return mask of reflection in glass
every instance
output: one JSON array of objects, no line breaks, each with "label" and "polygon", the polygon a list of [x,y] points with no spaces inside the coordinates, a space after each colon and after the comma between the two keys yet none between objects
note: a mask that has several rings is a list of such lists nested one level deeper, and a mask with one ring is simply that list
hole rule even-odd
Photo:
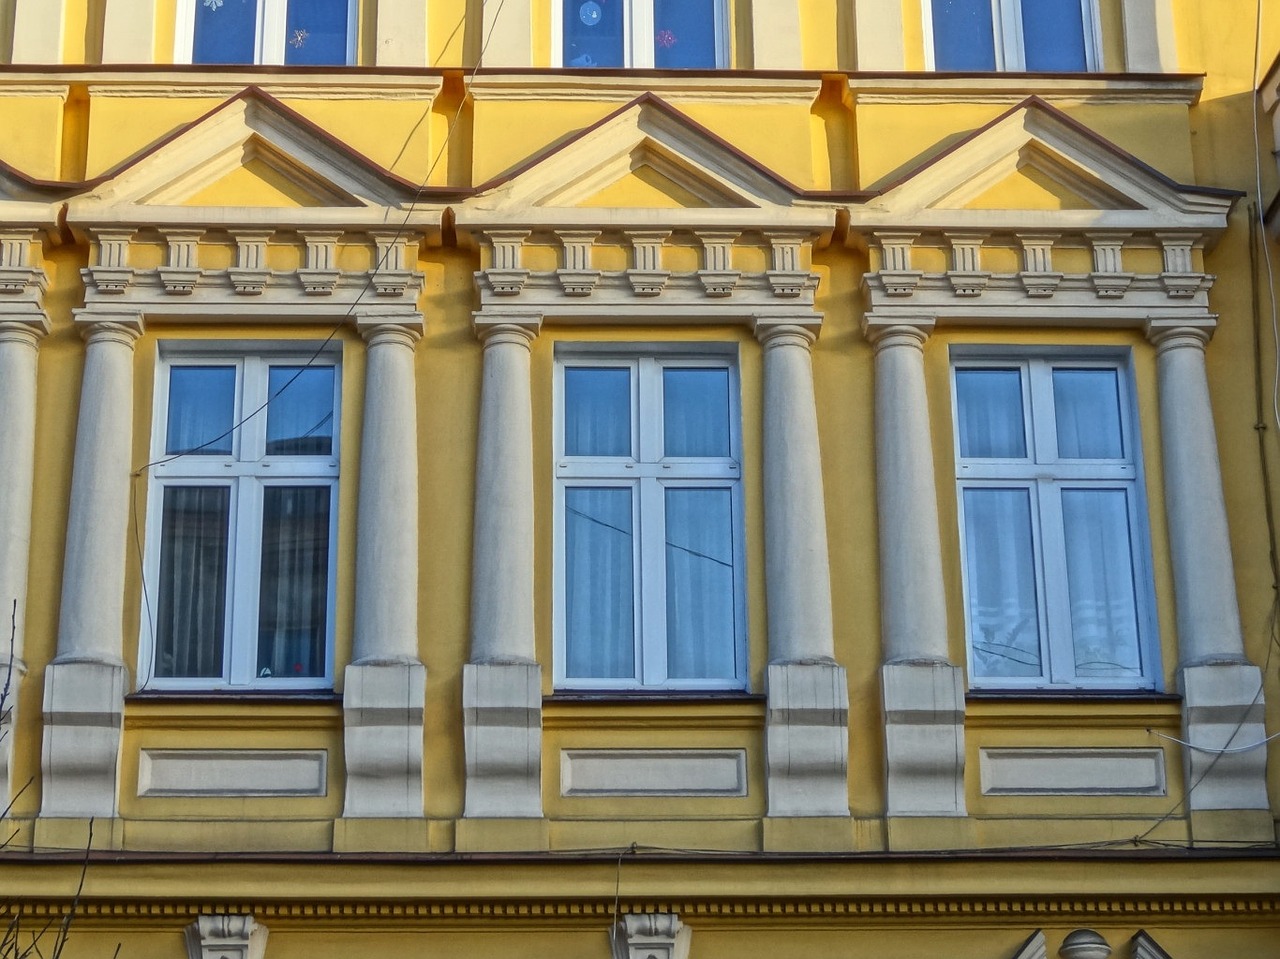
[{"label": "reflection in glass", "polygon": [[327,628],[330,513],[331,490],[329,486],[295,487],[267,486],[263,491],[262,558],[259,603],[257,675],[261,677],[289,678],[324,677]]},{"label": "reflection in glass", "polygon": [[955,374],[960,454],[962,458],[984,458],[1021,459],[1027,456],[1023,407],[1021,373],[1019,369],[985,369],[959,368]]},{"label": "reflection in glass", "polygon": [[564,370],[565,440],[565,454],[572,456],[628,456],[632,455],[631,434],[631,374],[629,368],[569,367]]},{"label": "reflection in glass", "polygon": [[723,368],[703,369],[668,368],[663,371],[664,454],[673,457],[726,457],[730,455],[729,416],[729,371]]},{"label": "reflection in glass", "polygon": [[732,503],[730,489],[667,488],[666,493],[667,670],[670,677],[678,679],[732,679],[736,674]]},{"label": "reflection in glass", "polygon": [[287,7],[284,62],[290,65],[345,65],[348,59],[348,28],[349,0],[289,0]]},{"label": "reflection in glass", "polygon": [[624,0],[562,0],[563,52],[563,65],[569,67],[587,68],[624,66]]},{"label": "reflection in glass", "polygon": [[328,455],[332,453],[335,372],[332,366],[272,366],[269,370],[266,451],[267,455]]},{"label": "reflection in glass", "polygon": [[654,65],[661,69],[696,68],[716,68],[715,4],[718,0],[654,0]]},{"label": "reflection in glass", "polygon": [[159,578],[157,597],[154,676],[166,678],[215,678],[223,676],[223,650],[226,612],[230,490],[227,486],[180,487],[167,485],[163,492]]},{"label": "reflection in glass", "polygon": [[1058,451],[1059,458],[1117,459],[1125,456],[1122,439],[1118,375],[1115,369],[1074,369],[1054,368],[1053,385]]},{"label": "reflection in glass", "polygon": [[566,675],[571,678],[631,678],[635,677],[634,552],[632,489],[570,487],[565,490],[565,621]]},{"label": "reflection in glass", "polygon": [[1033,72],[1073,72],[1087,70],[1083,13],[1081,0],[1020,0],[1026,70]]},{"label": "reflection in glass", "polygon": [[991,0],[931,0],[935,69],[945,71],[994,71],[996,66]]},{"label": "reflection in glass", "polygon": [[1127,492],[1123,489],[1074,489],[1061,492],[1067,564],[1067,580],[1076,674],[1080,677],[1132,677],[1141,675],[1133,550],[1130,534]]},{"label": "reflection in glass", "polygon": [[253,64],[256,57],[256,35],[258,16],[258,0],[184,0],[195,5],[194,36],[192,62],[198,64]]},{"label": "reflection in glass", "polygon": [[1030,491],[1024,488],[964,488],[963,495],[968,622],[975,677],[1037,677],[1043,675],[1033,552]]},{"label": "reflection in glass", "polygon": [[232,430],[235,419],[236,368],[232,366],[173,366],[169,373],[169,395],[165,451],[167,455],[186,453],[205,455],[226,455],[232,452]]}]

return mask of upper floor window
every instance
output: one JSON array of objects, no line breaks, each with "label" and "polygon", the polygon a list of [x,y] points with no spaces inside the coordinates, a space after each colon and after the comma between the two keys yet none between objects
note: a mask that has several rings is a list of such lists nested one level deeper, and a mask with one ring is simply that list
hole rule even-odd
[{"label": "upper floor window", "polygon": [[336,528],[338,368],[332,360],[270,355],[238,356],[195,354],[162,362],[159,372],[153,446],[146,568],[147,596],[140,676],[169,688],[329,686],[332,676],[334,537]]},{"label": "upper floor window", "polygon": [[1145,515],[1129,370],[1124,363],[1085,356],[957,360],[953,372],[957,457],[970,674],[973,686],[1012,688],[1048,687],[1135,688],[1155,685],[1153,617]]},{"label": "upper floor window", "polygon": [[556,681],[561,686],[615,689],[741,688],[745,682],[745,622],[740,465],[736,370],[728,359],[715,356],[648,356],[572,357],[559,364],[556,442]]},{"label": "upper floor window", "polygon": [[560,39],[562,49],[561,63],[568,68],[652,67],[666,69],[723,67],[727,61],[727,41],[725,0],[561,0]]},{"label": "upper floor window", "polygon": [[1097,0],[925,0],[926,45],[932,56],[932,67],[937,70],[983,72],[1000,70],[1042,72],[1074,72],[1100,69]]},{"label": "upper floor window", "polygon": [[354,62],[356,0],[180,0],[177,33],[176,61],[199,64],[239,64],[344,65]]}]

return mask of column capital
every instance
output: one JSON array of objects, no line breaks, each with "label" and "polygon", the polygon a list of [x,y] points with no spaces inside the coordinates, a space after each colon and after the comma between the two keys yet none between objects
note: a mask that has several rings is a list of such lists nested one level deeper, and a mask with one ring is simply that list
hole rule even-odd
[{"label": "column capital", "polygon": [[757,339],[766,349],[786,345],[803,346],[807,351],[816,339],[821,326],[822,314],[814,312],[777,315],[756,315],[752,321],[753,331]]},{"label": "column capital", "polygon": [[412,351],[421,338],[422,334],[421,327],[408,324],[386,322],[358,326],[358,331],[368,347],[383,345],[400,345]]},{"label": "column capital", "polygon": [[473,313],[473,324],[476,335],[486,347],[503,343],[517,343],[527,347],[539,334],[543,318],[542,314],[534,312],[514,314],[480,311]]},{"label": "column capital", "polygon": [[863,316],[862,329],[867,340],[874,345],[876,352],[891,346],[911,346],[920,349],[934,330],[936,318],[927,314],[916,317],[904,316],[877,316],[874,311]]},{"label": "column capital", "polygon": [[50,323],[43,313],[18,316],[5,316],[0,313],[0,342],[19,342],[35,347],[50,331]]},{"label": "column capital", "polygon": [[1199,314],[1194,316],[1157,317],[1147,320],[1144,327],[1144,332],[1148,340],[1157,348],[1157,352],[1162,352],[1168,349],[1192,347],[1203,350],[1212,336],[1218,320],[1216,314]]},{"label": "column capital", "polygon": [[133,310],[103,310],[95,308],[86,308],[75,311],[75,321],[83,337],[87,342],[114,341],[130,347],[145,332],[145,321],[141,311]]}]

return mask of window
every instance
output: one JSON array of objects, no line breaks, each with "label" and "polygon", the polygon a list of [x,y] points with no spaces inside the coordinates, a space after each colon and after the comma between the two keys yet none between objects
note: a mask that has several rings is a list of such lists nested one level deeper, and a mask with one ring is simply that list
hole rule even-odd
[{"label": "window", "polygon": [[948,71],[991,71],[1074,72],[1100,69],[1097,0],[925,0],[926,47],[931,51],[933,69]]},{"label": "window", "polygon": [[234,357],[194,354],[161,362],[153,443],[142,674],[149,684],[169,687],[321,687],[331,685],[339,369],[333,360],[281,355]]},{"label": "window", "polygon": [[655,67],[660,69],[713,68],[724,66],[727,61],[727,51],[724,0],[559,0],[561,7],[561,30],[558,37],[562,47],[561,63],[568,68]]},{"label": "window", "polygon": [[175,61],[199,64],[233,64],[344,65],[354,62],[356,0],[179,0]]},{"label": "window", "polygon": [[952,371],[970,675],[973,686],[1012,688],[1052,687],[1133,688],[1154,686],[1152,592],[1129,369],[1123,362],[1077,356],[1011,359],[958,359]]},{"label": "window", "polygon": [[656,356],[604,358],[583,355],[560,359],[557,378],[556,503],[557,686],[614,689],[741,688],[745,682],[742,517],[736,371],[729,360],[715,356]]}]

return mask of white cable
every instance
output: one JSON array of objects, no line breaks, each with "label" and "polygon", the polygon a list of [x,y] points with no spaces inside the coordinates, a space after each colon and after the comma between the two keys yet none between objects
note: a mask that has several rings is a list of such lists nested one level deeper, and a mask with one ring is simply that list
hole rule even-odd
[{"label": "white cable", "polygon": [[1271,741],[1280,737],[1280,731],[1263,739],[1250,744],[1234,747],[1211,748],[1201,746],[1152,730],[1147,730],[1153,735],[1161,739],[1171,741],[1197,752],[1220,755],[1247,752],[1265,745]]}]

